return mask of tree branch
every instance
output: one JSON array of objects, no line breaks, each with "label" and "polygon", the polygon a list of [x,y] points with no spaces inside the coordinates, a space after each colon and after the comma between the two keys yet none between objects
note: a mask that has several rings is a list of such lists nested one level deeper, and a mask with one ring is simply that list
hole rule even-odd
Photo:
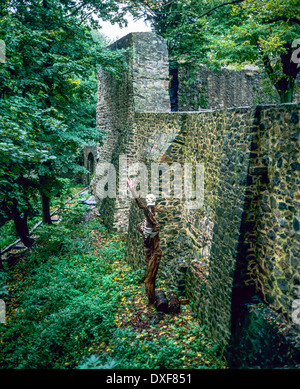
[{"label": "tree branch", "polygon": [[233,0],[233,1],[220,4],[219,5],[212,8],[208,11],[207,11],[199,16],[200,19],[202,17],[208,15],[215,10],[221,7],[228,5],[237,4],[242,2],[246,0]]},{"label": "tree branch", "polygon": [[266,54],[263,54],[262,57],[263,63],[266,71],[269,77],[270,76],[274,73],[272,72],[274,72],[272,66],[268,57]]},{"label": "tree branch", "polygon": [[295,23],[299,25],[300,25],[300,19],[294,17],[290,18],[288,18],[283,16],[281,17],[276,17],[278,18],[268,20],[267,23],[271,23],[279,21],[283,21],[287,22],[291,24],[291,23]]},{"label": "tree branch", "polygon": [[[210,14],[215,10],[224,6],[228,5],[237,4],[242,2],[246,0],[234,0],[232,1],[220,4],[216,6],[205,12],[199,16],[198,16],[196,11],[194,10],[185,10],[186,15],[187,14],[190,14],[194,16],[197,16],[197,18],[201,18],[202,17]],[[152,8],[147,5],[143,5],[152,13],[152,17],[158,16],[157,15],[157,10],[153,10]],[[166,8],[164,7],[174,4],[172,3],[176,3],[176,1],[172,0],[171,1],[166,3],[162,5],[162,8]],[[177,13],[181,15],[182,11],[169,11],[170,13],[177,14]]]},{"label": "tree branch", "polygon": [[88,4],[87,3],[86,1],[82,1],[82,3],[78,5],[70,6],[68,8],[69,10],[73,8],[75,8],[73,11],[69,11],[71,12],[66,16],[69,17],[70,17],[76,14],[77,13]]}]

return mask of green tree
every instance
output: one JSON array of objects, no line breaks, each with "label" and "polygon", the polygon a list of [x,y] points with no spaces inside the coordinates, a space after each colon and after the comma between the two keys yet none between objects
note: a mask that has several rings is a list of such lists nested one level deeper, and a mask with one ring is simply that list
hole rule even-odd
[{"label": "green tree", "polygon": [[293,60],[293,53],[295,49],[293,42],[300,37],[300,20],[298,16],[299,0],[235,0],[226,2],[217,0],[151,0],[140,0],[140,5],[143,11],[152,22],[156,32],[168,39],[171,55],[182,61],[198,63],[204,63],[213,68],[231,64],[241,66],[248,64],[258,65],[264,72],[266,77],[276,89],[282,103],[292,102],[296,76],[299,71],[298,62]]},{"label": "green tree", "polygon": [[102,134],[97,130],[95,119],[97,81],[96,80],[97,64],[117,76],[125,65],[125,58],[122,51],[113,51],[105,50],[105,40],[95,34],[96,21],[86,22],[88,15],[98,7],[97,12],[105,18],[116,18],[116,2],[94,2],[58,0],[29,1],[7,1],[1,10],[0,37],[6,44],[7,63],[0,64],[0,101],[1,177],[0,194],[1,212],[14,219],[17,230],[24,243],[29,246],[31,242],[28,238],[27,217],[31,201],[36,198],[38,192],[41,196],[44,222],[51,223],[50,210],[50,200],[62,187],[61,173],[84,171],[83,167],[76,165],[76,155],[87,142],[101,142]]},{"label": "green tree", "polygon": [[[19,97],[6,100],[0,100],[0,193],[1,215],[3,219],[10,218],[14,219],[16,230],[25,245],[29,246],[33,243],[29,236],[29,232],[27,224],[27,218],[32,206],[32,200],[35,200],[36,183],[31,175],[31,170],[33,165],[36,160],[42,160],[46,151],[37,149],[35,143],[33,134],[30,130],[31,124],[30,119],[25,112],[24,99]],[[17,119],[20,115],[25,119],[22,121]]]},{"label": "green tree", "polygon": [[144,16],[150,23],[155,32],[167,39],[168,49],[170,58],[175,61],[179,61],[189,63],[200,62],[205,62],[209,42],[204,30],[205,21],[201,21],[197,15],[203,12],[203,3],[197,0],[137,0],[136,4],[139,14]]},{"label": "green tree", "polygon": [[233,24],[227,33],[223,38],[218,37],[215,42],[221,46],[221,50],[216,57],[217,59],[221,53],[228,58],[227,63],[243,63],[248,62],[257,64],[263,69],[270,82],[276,89],[279,95],[281,103],[292,102],[296,77],[300,70],[297,61],[293,61],[293,53],[295,49],[293,46],[293,42],[300,37],[300,20],[297,16],[299,12],[299,2],[295,0],[261,0],[254,2],[249,0],[246,0],[236,5],[230,7],[230,16],[237,17],[241,20],[239,24]]}]

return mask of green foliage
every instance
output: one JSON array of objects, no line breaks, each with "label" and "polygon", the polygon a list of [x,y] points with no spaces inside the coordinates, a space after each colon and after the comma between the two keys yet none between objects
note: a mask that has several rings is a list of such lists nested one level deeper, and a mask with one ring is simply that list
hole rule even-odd
[{"label": "green foliage", "polygon": [[215,53],[214,58],[224,64],[230,64],[234,63],[239,64],[251,63],[257,65],[263,69],[266,77],[276,89],[280,97],[281,102],[292,102],[295,80],[299,70],[297,64],[292,61],[293,47],[293,41],[299,37],[300,31],[300,19],[297,17],[299,5],[296,0],[272,0],[254,2],[249,0],[245,0],[238,4],[232,6],[227,10],[228,18],[232,22],[226,25],[226,29],[223,35],[215,35],[213,42],[220,47],[219,51]]},{"label": "green foliage", "polygon": [[115,51],[105,50],[106,41],[94,28],[95,22],[88,23],[87,18],[93,10],[97,16],[122,22],[122,13],[115,15],[119,6],[113,1],[100,2],[95,0],[88,3],[56,0],[31,1],[21,2],[13,0],[5,1],[1,8],[0,31],[0,39],[5,41],[7,61],[0,64],[0,190],[1,218],[11,218],[16,210],[20,213],[28,212],[36,201],[38,192],[50,199],[63,189],[60,177],[86,172],[83,166],[78,164],[78,156],[85,144],[101,142],[103,134],[96,128],[96,112],[97,68],[99,64],[117,78],[126,65],[123,51]]},{"label": "green foliage", "polygon": [[[78,224],[84,220],[84,216],[88,209],[87,205],[81,202],[77,202],[70,208],[62,208],[62,209],[58,211],[58,215],[65,219],[65,225],[68,227],[72,228],[74,224]],[[84,231],[81,232],[84,233]]]},{"label": "green foliage", "polygon": [[17,236],[13,221],[11,220],[9,221],[7,221],[4,225],[0,227],[0,250],[2,250],[10,244],[17,240],[18,236]]},{"label": "green foliage", "polygon": [[10,278],[8,273],[4,271],[0,271],[0,297],[1,299],[5,299],[9,293],[8,292],[8,288],[7,283],[9,282]]},{"label": "green foliage", "polygon": [[[155,368],[159,367],[174,368],[185,366],[192,367],[223,367],[223,363],[219,357],[215,346],[208,342],[191,314],[187,315],[183,312],[179,319],[181,324],[176,324],[176,317],[167,319],[159,326],[153,316],[150,330],[146,331],[131,325],[119,326],[117,318],[129,311],[132,303],[146,298],[141,281],[143,270],[134,271],[124,262],[125,252],[125,242],[117,235],[109,235],[97,218],[88,222],[74,216],[83,216],[84,209],[65,209],[60,223],[54,227],[44,226],[37,231],[41,239],[9,271],[0,271],[0,296],[6,301],[7,313],[6,323],[0,325],[1,348],[0,353],[0,366],[5,369],[30,368],[64,369]],[[168,334],[162,334],[166,325]]]},{"label": "green foliage", "polygon": [[[105,249],[102,254],[103,258],[103,260],[108,261],[106,262],[111,263],[116,260],[120,260],[124,258],[124,254],[125,250],[123,245],[117,246],[116,246],[115,242],[108,242],[105,247]],[[137,275],[140,272],[135,272],[131,275],[129,275],[129,277],[128,281],[132,282],[136,279]]]},{"label": "green foliage", "polygon": [[144,9],[146,19],[150,20],[155,32],[167,39],[170,57],[174,60],[188,62],[206,61],[206,55],[208,48],[209,41],[208,41],[205,29],[205,23],[198,19],[197,14],[202,12],[203,6],[202,2],[193,0],[183,1],[179,0],[175,1],[155,1],[141,0],[139,2],[142,9]]},{"label": "green foliage", "polygon": [[111,359],[104,363],[102,361],[100,357],[95,355],[90,355],[92,356],[88,357],[85,359],[79,364],[78,369],[113,369],[117,368],[118,365],[117,362]]},{"label": "green foliage", "polygon": [[[154,340],[148,340],[146,330],[137,335],[135,331],[128,329],[116,330],[113,342],[115,352],[113,356],[118,359],[118,367],[124,369],[138,369],[142,368],[157,369],[161,368],[168,369],[181,369],[184,362],[190,360],[190,368],[203,368],[208,366],[197,364],[196,358],[197,354],[205,353],[207,360],[217,357],[217,346],[213,346],[208,349],[207,343],[203,342],[203,338],[200,333],[197,327],[193,330],[187,332],[184,327],[181,331],[177,331],[176,338],[172,337],[161,336]],[[193,340],[192,347],[187,353],[187,343],[190,348],[191,343],[189,339],[196,334]],[[217,361],[215,365],[210,365],[211,368],[216,368],[221,366]],[[177,342],[180,337],[181,341]],[[194,359],[194,366],[192,362]]]},{"label": "green foliage", "polygon": [[181,63],[205,64],[214,69],[218,69],[222,66],[233,65],[238,68],[247,65],[257,65],[265,72],[265,77],[277,91],[281,102],[292,102],[295,80],[300,68],[292,60],[292,55],[295,49],[292,42],[300,37],[300,20],[298,16],[299,1],[295,0],[260,0],[256,1],[246,0],[228,2],[217,0],[178,0],[174,1],[164,0],[140,0],[139,2],[142,10],[151,21],[156,32],[165,37],[168,41],[171,57]]},{"label": "green foliage", "polygon": [[[6,296],[9,317],[6,324],[1,329],[2,347],[0,353],[1,366],[5,368],[63,368],[67,366],[75,367],[81,360],[83,355],[93,343],[109,339],[114,328],[114,315],[118,305],[120,289],[118,285],[112,285],[110,265],[102,257],[91,254],[89,242],[91,238],[91,230],[82,230],[83,224],[73,219],[68,220],[65,213],[65,221],[54,227],[45,226],[39,231],[40,239],[38,243],[26,257],[11,272],[11,276],[14,280],[9,287],[9,297]],[[90,222],[90,228],[99,227],[98,222]],[[110,254],[112,261],[114,253],[110,249]]]}]

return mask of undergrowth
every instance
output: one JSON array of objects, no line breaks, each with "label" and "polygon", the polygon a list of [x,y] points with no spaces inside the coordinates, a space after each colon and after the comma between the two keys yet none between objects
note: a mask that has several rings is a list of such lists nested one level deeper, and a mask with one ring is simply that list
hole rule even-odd
[{"label": "undergrowth", "polygon": [[[218,354],[218,347],[206,339],[189,306],[184,306],[178,315],[158,315],[153,308],[147,306],[141,271],[134,271],[125,262],[125,240],[117,235],[109,235],[99,218],[86,222],[83,216],[86,210],[81,204],[63,212],[61,222],[54,226],[44,226],[38,230],[39,241],[11,267],[0,273],[0,297],[6,302],[6,322],[0,325],[1,344],[0,355],[0,367],[6,369],[28,369],[45,368],[49,369],[158,368],[225,368],[224,362]],[[164,281],[159,281],[158,286],[162,285]]]}]

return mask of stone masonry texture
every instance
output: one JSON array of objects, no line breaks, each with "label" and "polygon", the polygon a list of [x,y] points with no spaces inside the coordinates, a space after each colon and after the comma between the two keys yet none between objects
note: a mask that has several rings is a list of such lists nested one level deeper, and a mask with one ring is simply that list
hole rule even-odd
[{"label": "stone masonry texture", "polygon": [[[263,88],[263,75],[261,71],[254,67],[240,70],[234,70],[227,68],[223,68],[214,71],[203,65],[198,66],[178,64],[178,76],[179,80],[178,87],[178,111],[197,111],[205,109],[217,109],[255,105],[261,103],[279,103],[279,98],[275,88],[268,86],[270,94],[266,94],[265,90],[266,86]],[[296,80],[296,86],[294,91],[293,102],[300,102],[300,77],[298,76]]]},{"label": "stone masonry texture", "polygon": [[108,228],[127,235],[126,259],[136,269],[145,267],[142,238],[136,227],[143,217],[132,198],[104,198],[101,186],[101,162],[111,162],[115,168],[118,189],[121,156],[131,168],[137,162],[143,163],[147,170],[149,193],[151,186],[151,169],[161,165],[163,181],[174,176],[174,169],[188,163],[193,165],[200,164],[204,167],[204,203],[196,209],[188,209],[184,190],[180,199],[170,195],[158,197],[158,205],[166,211],[157,215],[161,225],[161,244],[163,255],[158,275],[168,280],[170,289],[183,291],[193,303],[194,310],[205,327],[208,335],[223,348],[227,347],[238,322],[243,305],[256,296],[267,306],[281,315],[290,327],[297,327],[291,320],[293,300],[299,298],[300,278],[300,181],[299,126],[300,104],[263,105],[212,110],[201,112],[171,112],[168,97],[168,54],[164,40],[151,33],[129,34],[116,43],[114,47],[132,47],[128,70],[118,82],[100,70],[97,115],[98,127],[107,133],[103,146],[98,148],[98,161],[93,191],[98,202],[101,216]]}]

